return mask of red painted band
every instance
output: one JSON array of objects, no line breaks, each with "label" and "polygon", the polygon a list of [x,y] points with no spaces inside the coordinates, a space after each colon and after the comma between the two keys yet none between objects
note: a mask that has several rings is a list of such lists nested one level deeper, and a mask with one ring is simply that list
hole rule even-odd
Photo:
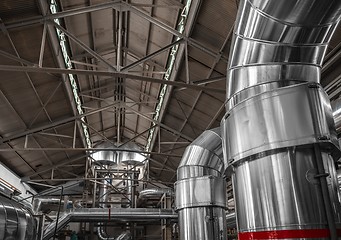
[{"label": "red painted band", "polygon": [[329,229],[298,229],[296,230],[280,230],[270,231],[248,232],[242,232],[238,234],[238,239],[241,240],[264,239],[277,239],[298,238],[326,238],[330,237],[330,234]]}]

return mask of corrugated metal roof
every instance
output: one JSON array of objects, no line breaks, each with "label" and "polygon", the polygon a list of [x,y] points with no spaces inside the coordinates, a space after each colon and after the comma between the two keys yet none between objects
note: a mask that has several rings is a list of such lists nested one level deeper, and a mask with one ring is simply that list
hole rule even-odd
[{"label": "corrugated metal roof", "polygon": [[[62,26],[81,43],[67,38],[70,48],[68,53],[76,71],[89,71],[75,74],[77,91],[80,97],[85,124],[94,145],[108,139],[114,142],[131,140],[145,147],[152,126],[162,85],[156,81],[164,78],[173,48],[169,47],[160,53],[152,56],[147,56],[174,42],[180,34],[175,34],[184,1],[138,0],[130,1],[131,6],[117,5],[94,11],[93,7],[113,3],[105,0],[62,0],[58,2],[62,11],[75,11],[74,15],[61,18]],[[37,178],[50,178],[55,165],[60,164],[73,174],[64,173],[61,168],[54,170],[55,177],[74,177],[74,174],[84,174],[85,166],[85,139],[74,97],[66,74],[1,71],[0,92],[0,136],[8,141],[0,146],[7,149],[20,148],[18,152],[0,152],[0,159],[7,165],[22,176]],[[218,126],[225,111],[223,106],[225,99],[224,93],[191,89],[190,85],[185,89],[173,86],[168,88],[165,94],[165,102],[161,108],[160,126],[155,128],[156,137],[150,157],[154,159],[150,163],[151,177],[167,182],[176,180],[175,172],[185,147],[205,129]],[[195,81],[225,76],[231,40],[231,35],[237,9],[235,0],[216,1],[208,0],[202,2],[199,9],[193,14],[193,26],[185,29],[192,29],[188,37],[188,56],[182,42],[176,59],[176,68],[170,79],[176,83],[198,83]],[[43,28],[40,2],[45,3],[47,1],[0,1],[0,17],[6,26],[13,26],[8,30],[10,39],[4,33],[0,33],[0,65],[7,65],[19,68],[28,65],[38,66]],[[60,69],[65,69],[63,56],[59,45],[52,41],[56,36],[54,31],[48,31],[42,66]],[[331,82],[339,75],[339,67],[340,61],[336,60],[332,67],[323,73],[322,83]],[[215,88],[219,90],[225,89],[225,80],[207,82],[203,87]],[[329,52],[341,42],[341,31],[339,26],[332,40]],[[127,77],[114,75],[117,61],[122,58],[121,73],[135,75]],[[56,148],[60,150],[28,151],[24,149],[24,145],[39,148]],[[76,168],[68,165],[69,161],[84,166]],[[122,41],[118,41],[119,28],[122,30]],[[137,61],[139,63],[128,69],[123,68]],[[119,27],[119,17],[122,13],[122,28]],[[339,51],[335,51],[335,59],[339,56]],[[86,14],[79,9],[87,8]],[[62,150],[63,146],[71,149]],[[98,71],[105,73],[99,76]],[[74,147],[80,149],[70,151]],[[160,156],[159,153],[170,154]]]}]

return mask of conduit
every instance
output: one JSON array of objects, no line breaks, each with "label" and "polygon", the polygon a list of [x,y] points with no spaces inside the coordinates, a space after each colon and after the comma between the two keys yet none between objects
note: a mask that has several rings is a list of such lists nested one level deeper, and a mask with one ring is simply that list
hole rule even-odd
[{"label": "conduit", "polygon": [[229,164],[228,169],[232,175],[239,239],[308,239],[312,238],[327,239],[336,239],[341,220],[339,203],[336,190],[337,185],[334,163],[340,153],[337,142],[332,113],[328,97],[320,85],[321,65],[331,37],[340,19],[341,0],[241,0],[237,16],[228,69],[226,114],[222,121],[224,155]]}]

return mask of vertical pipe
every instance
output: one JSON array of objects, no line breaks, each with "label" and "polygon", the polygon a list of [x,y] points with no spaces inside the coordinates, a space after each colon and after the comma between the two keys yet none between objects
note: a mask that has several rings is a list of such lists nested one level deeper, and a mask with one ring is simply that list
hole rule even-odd
[{"label": "vertical pipe", "polygon": [[191,240],[195,239],[202,240],[219,240],[226,239],[226,229],[225,225],[226,219],[225,215],[226,201],[225,195],[226,193],[226,183],[223,176],[226,164],[223,159],[222,154],[220,128],[211,130],[207,130],[188,146],[185,151],[177,171],[178,180],[175,184],[176,194],[176,208],[179,213],[179,231],[181,240]]},{"label": "vertical pipe", "polygon": [[[308,239],[313,238],[326,239],[337,239],[336,227],[341,228],[340,203],[336,200],[336,190],[333,184],[326,184],[326,180],[321,174],[326,171],[322,163],[329,167],[328,171],[335,172],[333,164],[340,155],[329,100],[319,83],[321,75],[321,66],[329,41],[339,22],[341,10],[341,1],[309,0],[241,0],[237,16],[228,70],[226,105],[227,112],[222,121],[224,155],[229,164],[228,171],[232,174],[239,239]],[[334,173],[330,178],[330,182],[334,182]]]}]

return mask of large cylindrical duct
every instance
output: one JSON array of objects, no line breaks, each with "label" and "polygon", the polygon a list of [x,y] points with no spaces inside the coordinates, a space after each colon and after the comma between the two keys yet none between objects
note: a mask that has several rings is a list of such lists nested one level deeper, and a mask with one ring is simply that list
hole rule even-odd
[{"label": "large cylindrical duct", "polygon": [[335,126],[338,137],[341,135],[341,98],[340,98],[336,100],[330,105],[332,105],[333,115]]},{"label": "large cylindrical duct", "polygon": [[338,23],[341,10],[341,0],[241,0],[234,32],[233,45],[231,49],[227,83],[227,112],[222,121],[224,154],[231,170],[234,191],[239,239],[337,239],[336,227],[341,222],[340,205],[337,197],[334,161],[339,153],[331,109],[328,97],[319,84],[322,61],[330,39]]},{"label": "large cylindrical duct", "polygon": [[226,183],[223,175],[225,171],[225,164],[223,158],[220,131],[220,127],[212,130],[207,130],[188,146],[185,151],[177,171],[177,176],[178,180],[175,184],[176,202],[176,206],[179,216],[179,231],[181,240],[219,240],[226,239],[226,219],[225,215],[226,201]]},{"label": "large cylindrical duct", "polygon": [[32,240],[36,239],[36,222],[31,212],[22,205],[10,199],[0,196],[0,239],[13,240]]}]

